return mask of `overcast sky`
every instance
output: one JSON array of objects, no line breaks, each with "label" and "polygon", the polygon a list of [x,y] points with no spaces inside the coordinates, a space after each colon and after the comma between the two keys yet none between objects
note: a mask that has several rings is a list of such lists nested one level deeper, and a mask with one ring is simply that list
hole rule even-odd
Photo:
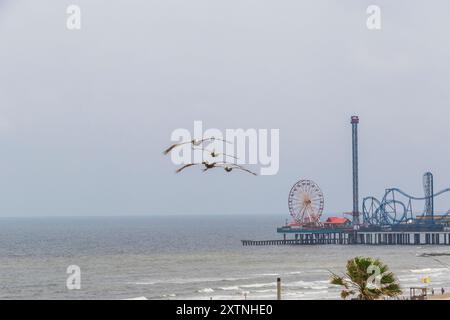
[{"label": "overcast sky", "polygon": [[[287,195],[292,185],[299,179],[313,179],[325,194],[325,213],[334,214],[352,210],[350,115],[360,115],[360,196],[381,195],[386,187],[397,186],[413,194],[422,195],[422,174],[430,169],[435,175],[435,191],[450,185],[450,89],[449,1],[429,1],[241,0],[70,0],[0,0],[0,216],[83,215],[227,214],[276,214],[288,218]],[[280,128],[280,169],[278,175],[254,177],[243,173],[227,174],[221,171],[204,174],[194,169],[175,176],[175,166],[160,153],[170,142],[170,135],[175,128],[193,129],[193,120],[202,120],[206,128]],[[66,6],[77,3],[82,9],[82,30],[66,30]],[[366,9],[371,3],[381,6],[382,29],[377,32],[366,28]],[[438,203],[438,208],[450,208],[449,196]]]}]

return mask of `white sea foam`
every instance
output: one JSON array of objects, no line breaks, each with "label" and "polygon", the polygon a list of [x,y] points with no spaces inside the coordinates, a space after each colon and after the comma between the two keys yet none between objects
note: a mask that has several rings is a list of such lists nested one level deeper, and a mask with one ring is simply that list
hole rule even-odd
[{"label": "white sea foam", "polygon": [[257,293],[251,292],[247,295],[247,299],[260,300],[268,300],[268,299],[272,300],[276,298],[276,293]]},{"label": "white sea foam", "polygon": [[415,282],[420,281],[420,277],[410,277],[406,276],[404,277],[398,277],[398,280],[401,282],[406,282],[410,283],[411,282]]},{"label": "white sea foam", "polygon": [[247,278],[233,278],[229,277],[231,278],[190,278],[168,279],[163,279],[144,281],[135,282],[134,284],[139,285],[144,285],[165,284],[181,284],[202,283],[210,282],[231,281],[235,281],[251,279],[252,278],[245,277]]},{"label": "white sea foam", "polygon": [[324,284],[328,282],[324,281],[310,281],[312,282],[305,281],[299,280],[301,281],[297,281],[285,284],[286,287],[295,288],[313,289],[314,290],[326,289],[329,287],[324,285]]},{"label": "white sea foam", "polygon": [[129,298],[123,300],[149,300],[144,296],[139,296],[141,297]]},{"label": "white sea foam", "polygon": [[225,287],[219,287],[219,289],[228,291],[229,290],[239,290],[239,287],[237,286],[229,286]]},{"label": "white sea foam", "polygon": [[318,296],[323,297],[321,296],[325,296],[330,292],[323,290],[325,291],[316,291],[304,292],[304,295],[311,296]]},{"label": "white sea foam", "polygon": [[240,287],[245,288],[253,288],[268,287],[275,286],[276,284],[275,282],[271,282],[269,283],[256,283],[252,284],[240,285]]},{"label": "white sea foam", "polygon": [[198,290],[199,293],[210,293],[214,292],[214,289],[210,288],[206,288]]},{"label": "white sea foam", "polygon": [[328,289],[328,286],[319,286],[321,285],[314,286],[314,285],[310,287],[311,289],[316,290],[321,290]]},{"label": "white sea foam", "polygon": [[448,268],[425,268],[421,269],[414,269],[410,270],[410,272],[415,273],[431,273],[447,271],[450,272],[450,269]]},{"label": "white sea foam", "polygon": [[307,288],[314,284],[313,282],[308,282],[301,280],[297,281],[296,281],[283,284],[283,286],[288,287],[294,287]]},{"label": "white sea foam", "polygon": [[186,300],[211,300],[209,299],[216,300],[242,300],[244,296],[240,295],[224,295],[210,294],[208,295],[203,295],[185,296],[181,299]]},{"label": "white sea foam", "polygon": [[289,272],[286,274],[292,275],[301,274],[305,272],[299,271],[292,271],[294,272]]},{"label": "white sea foam", "polygon": [[305,297],[305,294],[301,292],[286,292],[283,294],[283,298],[286,299],[300,299]]},{"label": "white sea foam", "polygon": [[146,282],[136,282],[132,284],[139,285],[151,285],[156,284],[159,282],[157,281],[150,281]]},{"label": "white sea foam", "polygon": [[[186,278],[164,279],[152,279],[145,281],[146,280],[130,283],[137,285],[145,285],[168,284],[190,284],[197,283],[220,282],[232,282],[249,280],[257,278],[266,277],[273,277],[280,276],[280,273],[262,273],[239,277],[207,278]],[[290,275],[294,275],[304,273],[301,271],[294,271],[286,274]],[[241,287],[251,286],[249,287],[261,285],[259,284],[242,285]],[[274,282],[266,285],[275,285],[275,279]],[[229,286],[233,288],[237,286],[235,286]],[[230,289],[222,289],[225,290],[232,290]],[[222,288],[228,288],[227,286]]]},{"label": "white sea foam", "polygon": [[254,290],[249,293],[253,293],[251,294],[255,293],[265,293],[272,292],[276,293],[277,290],[275,289],[264,289],[262,290]]}]

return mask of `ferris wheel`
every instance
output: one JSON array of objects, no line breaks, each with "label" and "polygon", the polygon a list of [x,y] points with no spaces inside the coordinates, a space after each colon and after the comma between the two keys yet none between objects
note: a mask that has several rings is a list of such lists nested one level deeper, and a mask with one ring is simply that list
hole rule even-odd
[{"label": "ferris wheel", "polygon": [[324,205],[324,197],[322,191],[316,183],[310,180],[299,180],[290,190],[288,201],[289,211],[295,222],[301,225],[320,225],[320,218],[322,214]]}]

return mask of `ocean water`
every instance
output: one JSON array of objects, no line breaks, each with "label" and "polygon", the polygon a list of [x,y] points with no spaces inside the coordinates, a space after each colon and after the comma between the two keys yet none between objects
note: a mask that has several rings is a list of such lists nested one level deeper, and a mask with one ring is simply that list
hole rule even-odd
[{"label": "ocean water", "polygon": [[[283,299],[339,299],[339,288],[329,284],[330,272],[340,273],[344,271],[346,260],[359,255],[381,258],[397,275],[406,295],[410,286],[421,286],[420,278],[428,275],[431,280],[430,286],[439,289],[443,286],[450,293],[450,256],[422,257],[424,253],[450,253],[450,247],[438,246],[346,246],[331,245],[315,246],[278,246],[242,247],[240,239],[279,239],[275,228],[284,222],[284,216],[196,216],[45,218],[0,218],[0,299],[126,299],[140,297],[151,299],[245,299],[273,299],[276,295],[276,277],[282,277]],[[68,290],[66,286],[68,265],[78,265],[81,270],[81,290]]]}]

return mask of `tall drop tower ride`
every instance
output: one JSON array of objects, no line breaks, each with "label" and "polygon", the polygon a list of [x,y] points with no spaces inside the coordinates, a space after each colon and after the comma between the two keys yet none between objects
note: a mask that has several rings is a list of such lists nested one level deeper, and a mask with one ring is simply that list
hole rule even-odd
[{"label": "tall drop tower ride", "polygon": [[353,178],[353,213],[352,211],[353,220],[352,222],[354,226],[360,225],[359,216],[359,203],[358,198],[359,200],[358,183],[358,140],[357,129],[359,121],[358,116],[351,116],[352,132],[352,156]]}]

